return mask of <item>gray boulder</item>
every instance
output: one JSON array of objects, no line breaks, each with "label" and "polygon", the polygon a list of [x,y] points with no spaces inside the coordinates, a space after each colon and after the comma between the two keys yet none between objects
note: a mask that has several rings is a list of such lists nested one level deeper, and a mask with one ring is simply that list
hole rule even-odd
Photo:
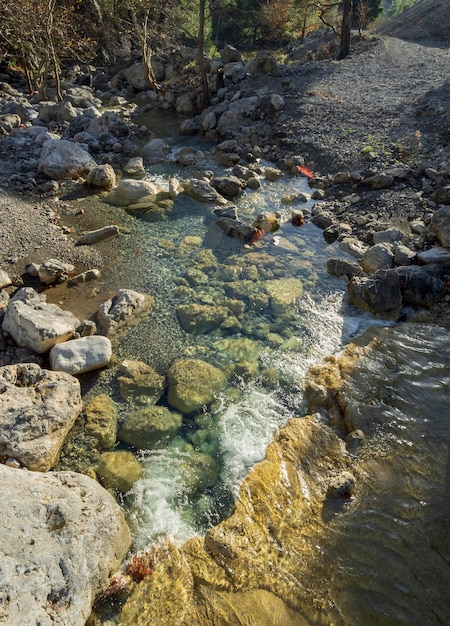
[{"label": "gray boulder", "polygon": [[111,111],[107,111],[97,118],[97,116],[93,117],[86,130],[89,133],[100,139],[107,138],[111,135],[115,137],[125,137],[129,135],[129,129],[127,125],[118,115]]},{"label": "gray boulder", "polygon": [[432,217],[430,227],[432,231],[438,238],[443,248],[450,248],[450,206],[439,209],[435,212]]},{"label": "gray boulder", "polygon": [[442,279],[443,271],[440,267],[435,265],[419,266],[411,265],[413,266],[402,267],[398,269],[401,290],[404,304],[407,304],[429,308],[444,299],[446,295],[445,285]]},{"label": "gray boulder", "polygon": [[381,269],[387,269],[393,267],[394,263],[394,254],[390,245],[385,243],[379,243],[370,247],[363,255],[361,261],[361,265],[364,271],[368,273],[373,273]]},{"label": "gray boulder", "polygon": [[73,337],[80,322],[71,312],[63,310],[56,305],[47,303],[43,294],[37,294],[32,288],[21,288],[10,301],[6,309],[2,326],[3,330],[9,334],[18,346],[29,349],[38,353],[45,353],[57,343],[69,340]]},{"label": "gray boulder", "polygon": [[90,614],[96,597],[107,587],[110,574],[117,570],[130,545],[130,534],[121,510],[110,494],[95,481],[86,476],[72,472],[38,473],[15,469],[0,464],[0,507],[7,513],[3,516],[0,535],[0,552],[3,556],[0,571],[0,623],[7,624],[54,626],[84,626]]},{"label": "gray boulder", "polygon": [[358,308],[371,313],[375,316],[384,319],[397,319],[399,315],[402,305],[402,297],[400,287],[399,275],[397,269],[391,269],[387,270],[379,270],[373,276],[367,277],[355,277],[349,282],[348,291],[349,302]]},{"label": "gray boulder", "polygon": [[66,436],[80,413],[82,408],[80,384],[77,379],[65,373],[45,370],[35,363],[25,363],[14,365],[8,365],[0,368],[0,414],[2,418],[0,422],[0,453],[13,457],[30,470],[39,471],[48,471],[56,462]]},{"label": "gray boulder", "polygon": [[226,198],[230,199],[236,197],[245,187],[245,183],[237,177],[233,175],[226,175],[222,176],[216,177],[211,180],[211,186],[215,188],[220,194]]},{"label": "gray boulder", "polygon": [[75,179],[84,175],[97,165],[91,155],[79,145],[71,141],[65,140],[48,139],[44,143],[42,147],[39,165],[39,170],[49,178],[58,180],[65,179]]},{"label": "gray boulder", "polygon": [[186,189],[186,193],[192,198],[200,202],[211,203],[216,203],[220,205],[223,205],[227,204],[226,199],[217,192],[208,181],[196,179],[190,179],[187,184]]}]

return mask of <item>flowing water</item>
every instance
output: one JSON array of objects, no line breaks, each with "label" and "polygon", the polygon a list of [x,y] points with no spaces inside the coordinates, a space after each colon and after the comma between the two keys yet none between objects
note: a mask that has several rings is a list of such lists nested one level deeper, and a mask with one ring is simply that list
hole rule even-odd
[{"label": "flowing water", "polygon": [[[122,501],[133,535],[133,551],[140,551],[164,536],[179,543],[202,532],[229,515],[242,480],[262,457],[275,431],[293,417],[304,414],[303,381],[309,366],[336,352],[376,322],[345,304],[345,284],[325,272],[327,258],[341,254],[336,245],[325,245],[321,231],[309,222],[297,228],[288,221],[292,210],[311,210],[312,203],[285,205],[281,199],[291,192],[309,192],[306,179],[285,177],[275,182],[262,181],[261,190],[247,191],[236,202],[240,218],[250,223],[261,212],[279,211],[283,216],[283,227],[249,247],[227,236],[217,227],[211,205],[196,202],[184,196],[178,197],[171,212],[164,217],[112,207],[93,196],[80,202],[85,214],[79,228],[112,222],[120,225],[122,237],[98,245],[107,260],[101,280],[80,289],[75,303],[70,293],[57,294],[71,309],[82,315],[123,287],[151,294],[156,301],[149,316],[128,327],[114,339],[115,360],[140,359],[164,375],[173,359],[196,357],[234,374],[212,405],[195,414],[184,415],[182,427],[169,443],[152,450],[134,450],[146,472]],[[424,493],[432,472],[433,458],[447,454],[446,423],[430,430],[430,421],[421,422],[420,416],[403,417],[399,406],[382,437],[395,443],[388,452],[396,468],[391,475],[380,448],[379,459],[367,461],[366,499],[360,511],[337,522],[320,553],[336,561],[329,575],[340,594],[340,606],[329,613],[344,624],[443,623],[441,582],[435,580],[439,595],[436,621],[408,621],[407,594],[417,594],[426,583],[427,569],[419,575],[407,573],[409,562],[395,546],[408,540],[408,529],[418,509],[430,511],[436,485],[431,486],[431,501]],[[204,334],[192,335],[181,329],[175,307],[193,301],[204,304],[220,304],[226,301],[237,310],[228,324]],[[205,152],[202,166],[181,168],[176,162],[149,167],[146,178],[165,188],[171,175],[186,179],[199,169],[216,169],[207,145],[195,145]],[[130,409],[118,395],[114,368],[93,380],[83,382],[87,399],[105,391],[116,400],[122,417]],[[294,279],[303,286],[301,295],[278,310],[271,309],[267,296],[268,285]],[[392,594],[406,597],[399,604],[397,620],[385,607],[385,597],[378,602],[376,594],[387,594],[393,577],[384,575],[387,561],[393,565],[397,588]],[[434,442],[431,454],[427,452],[423,472],[418,458],[410,468],[411,459],[402,452],[418,447],[416,455],[426,454],[428,441]],[[351,620],[355,594],[359,596],[357,613],[365,621]],[[328,566],[315,558],[319,582]],[[414,500],[414,511],[405,499],[405,480]],[[448,539],[442,538],[443,559],[449,561]],[[448,385],[446,381],[447,400],[437,408],[447,420]],[[361,580],[367,580],[375,588],[361,592]],[[403,393],[414,393],[419,383],[415,381]],[[390,488],[389,511],[386,506],[385,488]],[[373,548],[367,549],[367,534],[373,536]],[[415,529],[410,541],[419,540]],[[367,611],[360,609],[368,597]],[[172,137],[173,155],[178,147]],[[284,292],[294,284],[286,281]],[[158,403],[168,405],[165,395]],[[416,546],[421,559],[424,552]]]}]

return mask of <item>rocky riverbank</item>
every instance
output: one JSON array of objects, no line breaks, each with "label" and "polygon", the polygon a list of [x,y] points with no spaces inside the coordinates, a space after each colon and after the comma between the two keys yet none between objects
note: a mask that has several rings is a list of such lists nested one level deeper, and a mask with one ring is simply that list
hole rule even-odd
[{"label": "rocky riverbank", "polygon": [[[111,325],[125,321],[124,309],[134,297],[132,311],[152,304],[143,294],[120,294],[123,300],[110,299],[97,315],[98,326],[71,318],[55,342],[56,310],[45,305],[42,293],[48,286],[102,267],[106,258],[61,223],[86,219],[68,196],[85,194],[88,185],[122,206],[140,207],[163,216],[177,196],[183,193],[216,207],[230,232],[245,233],[246,245],[257,245],[261,223],[272,223],[278,216],[266,216],[255,224],[243,224],[233,212],[233,198],[257,187],[262,178],[301,175],[299,167],[308,167],[312,195],[318,200],[309,218],[324,230],[325,241],[338,241],[348,260],[331,260],[328,270],[348,281],[351,302],[383,319],[432,321],[447,328],[450,280],[450,179],[448,50],[437,40],[416,43],[382,35],[354,43],[352,56],[339,63],[326,58],[281,67],[270,53],[261,53],[247,63],[237,49],[227,47],[210,66],[213,100],[209,108],[199,113],[199,93],[186,93],[167,62],[161,65],[160,83],[166,82],[163,93],[148,91],[138,64],[111,75],[98,71],[93,77],[94,90],[83,86],[83,71],[75,72],[80,81],[66,84],[64,102],[36,103],[23,92],[23,82],[18,75],[5,75],[1,84],[0,232],[3,276],[2,395],[5,415],[15,414],[16,422],[2,421],[1,457],[7,477],[19,467],[42,471],[53,467],[67,431],[82,409],[76,377],[42,370],[50,334],[52,345],[99,337],[105,350],[96,366],[103,367],[111,357],[107,336]],[[36,614],[50,623],[66,623],[66,603],[78,605],[71,623],[83,623],[96,594],[106,587],[107,578],[127,552],[129,541],[120,509],[108,500],[106,521],[93,511],[91,525],[109,527],[105,540],[113,553],[102,561],[103,543],[83,548],[100,556],[92,565],[99,575],[85,579],[68,599],[62,596],[64,584],[73,590],[73,569],[62,558],[45,582],[46,594],[35,594]],[[188,569],[184,553],[173,558],[186,583],[170,610],[176,610],[194,578],[207,581],[215,602],[226,605],[237,587],[241,593],[256,585],[247,567],[246,541],[237,536],[235,516],[221,528],[210,531],[204,547],[192,542],[183,550],[196,553]],[[184,134],[200,133],[216,143],[215,162],[230,169],[223,178],[202,171],[200,154],[193,149],[173,154],[169,145],[138,124],[140,114],[156,107],[187,116],[180,128]],[[38,528],[70,550],[78,523],[54,496],[55,481],[78,487],[78,479],[57,473],[40,474],[39,490],[47,482],[39,507],[37,526],[28,532],[34,542]],[[309,449],[318,442],[333,453],[333,469],[319,467],[324,459],[313,459],[324,479],[311,487],[315,496],[310,508],[318,510],[338,472],[351,464],[340,438],[310,418],[301,429],[311,430],[297,439]],[[198,166],[198,175],[172,181],[168,192],[139,179],[144,164],[174,158],[187,167]],[[117,418],[105,399],[83,415],[89,429],[107,450],[115,442]],[[19,552],[5,552],[19,574],[5,596],[5,619],[17,619],[20,595],[29,562],[40,568],[34,550],[22,568]],[[285,545],[281,520],[276,515],[268,536],[249,535],[272,559],[274,544]],[[330,411],[329,424],[340,411],[327,393],[333,377],[315,387],[313,410]],[[149,591],[144,585],[127,605],[122,624],[149,623],[139,597]],[[25,411],[34,426],[36,405],[48,418],[46,426],[32,432],[34,449],[30,462],[29,433],[20,420]],[[292,615],[292,590],[289,583],[277,609],[287,623],[298,623],[298,614]],[[81,480],[81,498],[74,505],[78,515],[86,516],[83,499],[88,492],[96,502],[98,486],[91,479]],[[51,391],[68,385],[75,410],[69,414],[54,411],[56,405],[68,405]],[[117,233],[109,223],[89,223],[89,242]],[[266,582],[256,598],[266,619],[271,587]],[[143,376],[133,364],[123,365],[138,394]],[[16,485],[9,478],[2,483],[2,500],[8,503]],[[189,65],[196,53],[184,50],[175,69]],[[191,411],[192,393],[190,388],[179,411]],[[35,326],[39,310],[48,323],[44,332]],[[104,475],[116,487],[112,458]],[[296,422],[279,435],[281,440],[299,427]],[[361,425],[353,422],[342,435],[353,434]],[[195,615],[197,610],[186,602],[182,613]],[[220,538],[231,528],[231,547]],[[217,84],[217,69],[223,69],[224,84]],[[237,565],[241,578],[231,580],[230,573]],[[40,465],[49,440],[51,444],[44,466]],[[266,579],[272,576],[271,564],[266,558]],[[79,360],[77,351],[70,356],[71,366]],[[184,323],[189,329],[192,322],[185,313]],[[289,576],[300,574],[287,565]],[[83,351],[84,357],[100,350]],[[165,564],[158,575],[166,577]],[[298,442],[292,444],[298,457]]]}]

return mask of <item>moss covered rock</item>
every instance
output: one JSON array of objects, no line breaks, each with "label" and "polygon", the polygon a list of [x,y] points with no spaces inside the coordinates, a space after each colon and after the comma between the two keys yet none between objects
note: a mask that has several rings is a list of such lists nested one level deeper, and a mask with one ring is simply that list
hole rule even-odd
[{"label": "moss covered rock", "polygon": [[170,405],[177,409],[183,413],[190,413],[210,404],[213,400],[216,394],[222,390],[226,381],[226,374],[216,367],[208,363],[198,359],[181,359],[174,362],[170,367],[167,373],[169,387],[168,398]]}]

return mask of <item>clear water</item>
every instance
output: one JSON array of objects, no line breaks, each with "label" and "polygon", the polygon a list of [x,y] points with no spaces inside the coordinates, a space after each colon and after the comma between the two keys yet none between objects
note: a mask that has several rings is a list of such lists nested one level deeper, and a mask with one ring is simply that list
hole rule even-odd
[{"label": "clear water", "polygon": [[[145,475],[124,498],[124,505],[133,534],[133,550],[140,550],[162,536],[181,542],[217,523],[229,514],[241,482],[254,464],[262,458],[274,432],[291,418],[300,414],[303,399],[302,384],[308,368],[323,357],[338,350],[374,321],[344,305],[344,283],[326,273],[326,260],[332,256],[344,256],[335,245],[326,245],[320,230],[309,222],[297,228],[289,222],[292,210],[310,211],[313,203],[284,205],[281,198],[294,191],[311,192],[305,178],[284,177],[275,182],[262,181],[262,189],[246,192],[235,202],[240,218],[249,223],[261,212],[279,211],[283,217],[282,228],[249,247],[225,235],[216,225],[211,205],[196,202],[183,195],[177,198],[170,214],[161,221],[145,212],[134,212],[107,205],[94,196],[82,202],[87,216],[117,223],[125,234],[116,240],[99,244],[106,261],[101,280],[86,287],[85,298],[93,306],[124,287],[151,294],[156,303],[148,318],[122,332],[114,340],[114,354],[118,362],[126,358],[142,360],[163,374],[174,359],[182,357],[199,358],[224,369],[241,360],[255,365],[253,374],[234,375],[223,392],[210,407],[197,415],[184,416],[182,428],[166,448],[135,452],[145,469]],[[237,325],[196,336],[183,331],[176,316],[175,307],[186,302],[218,303],[231,298],[246,303]],[[304,294],[281,314],[274,314],[268,306],[255,305],[267,280],[300,279]],[[150,166],[145,177],[165,189],[171,176],[187,179],[200,169],[218,169],[212,160],[209,146],[202,145],[204,156],[200,166],[183,168],[174,162]],[[106,391],[116,399],[122,415],[129,409],[117,394],[112,369],[86,388],[87,398]],[[187,253],[183,247],[186,235],[199,237],[197,244]],[[205,456],[215,459],[214,471],[204,466]],[[214,263],[198,263],[202,254]],[[178,148],[170,138],[175,156]],[[84,299],[78,294],[77,299],[80,307]],[[163,397],[158,404],[168,404]]]}]

